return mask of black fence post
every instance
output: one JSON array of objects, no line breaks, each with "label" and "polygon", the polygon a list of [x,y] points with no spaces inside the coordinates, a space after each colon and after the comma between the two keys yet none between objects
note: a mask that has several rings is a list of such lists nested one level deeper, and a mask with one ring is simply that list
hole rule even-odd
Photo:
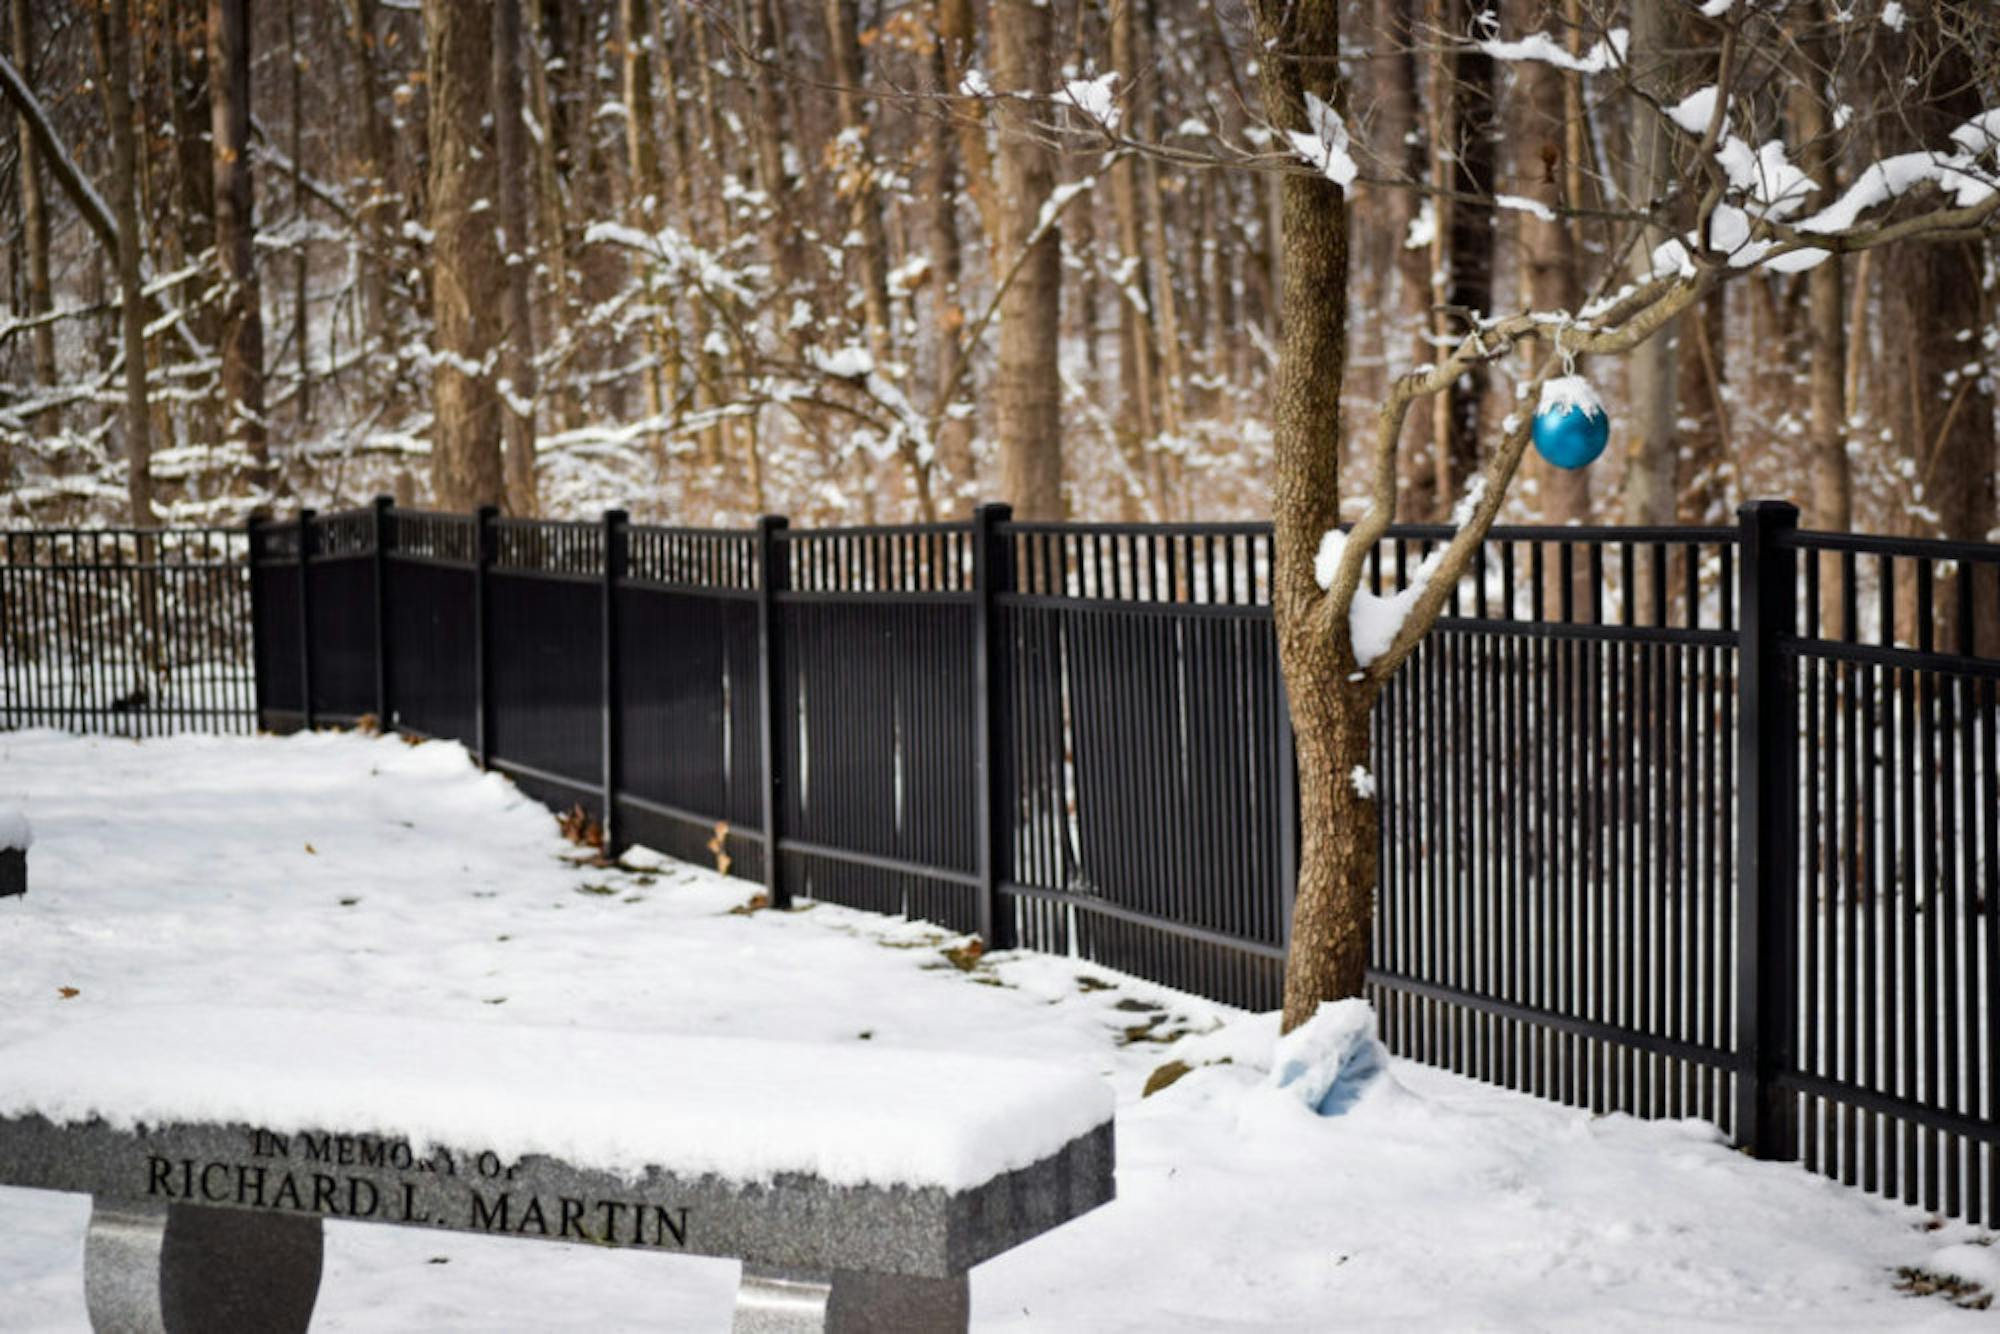
[{"label": "black fence post", "polygon": [[313,728],[311,631],[312,615],[309,562],[313,543],[313,522],[316,512],[309,508],[300,508],[298,520],[299,527],[297,561],[300,638],[300,697],[301,731],[309,731]]},{"label": "black fence post", "polygon": [[488,574],[495,557],[495,535],[492,525],[499,512],[496,506],[480,506],[475,514],[473,628],[475,664],[474,679],[474,756],[482,768],[488,767],[490,738],[490,657],[488,641],[489,607]]},{"label": "black fence post", "polygon": [[1007,855],[1012,845],[1011,798],[997,772],[1008,737],[1006,687],[1006,645],[997,625],[996,594],[1013,588],[1009,540],[996,529],[1013,518],[1010,505],[985,503],[974,510],[972,535],[973,581],[976,598],[974,651],[976,832],[979,885],[978,923],[980,937],[989,951],[1015,947],[1014,915],[1000,889],[1013,876]]},{"label": "black fence post", "polygon": [[392,647],[389,640],[390,619],[388,603],[389,596],[388,553],[393,525],[391,513],[394,498],[379,494],[373,501],[373,548],[372,557],[375,624],[375,687],[377,730],[386,733],[393,729],[394,721],[390,667]]},{"label": "black fence post", "polygon": [[782,686],[776,594],[789,586],[789,550],[777,535],[789,525],[783,516],[766,515],[759,519],[757,529],[759,582],[757,611],[760,717],[759,744],[763,780],[764,892],[771,908],[789,908],[790,896],[781,872],[781,779],[778,769],[778,730],[782,701]]},{"label": "black fence post", "polygon": [[1740,614],[1738,668],[1737,985],[1736,1047],[1740,1063],[1735,1084],[1734,1131],[1738,1146],[1761,1159],[1787,1159],[1797,1156],[1795,1100],[1777,1081],[1794,1069],[1797,1016],[1794,832],[1798,816],[1795,711],[1797,669],[1782,651],[1781,640],[1796,635],[1795,552],[1779,542],[1797,529],[1798,509],[1787,502],[1764,500],[1740,507]]},{"label": "black fence post", "polygon": [[[250,613],[250,648],[252,679],[253,731],[265,730],[267,675],[264,660],[262,629],[268,610],[260,593],[258,572],[261,553],[261,527],[267,516],[260,510],[253,510],[246,519],[246,557],[248,564],[248,598]],[[10,532],[8,536],[8,561],[13,562],[12,544],[13,536]]]},{"label": "black fence post", "polygon": [[620,850],[617,829],[616,808],[622,757],[620,750],[622,719],[617,603],[619,585],[626,575],[628,543],[628,512],[614,508],[603,515],[602,628],[602,850],[604,857],[616,859]]}]

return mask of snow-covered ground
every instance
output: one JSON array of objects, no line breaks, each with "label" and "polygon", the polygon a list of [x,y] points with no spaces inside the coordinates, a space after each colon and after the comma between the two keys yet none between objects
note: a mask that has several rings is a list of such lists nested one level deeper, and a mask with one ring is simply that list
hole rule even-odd
[{"label": "snow-covered ground", "polygon": [[[1275,1024],[1069,959],[1003,954],[963,971],[946,952],[956,942],[932,927],[822,905],[787,914],[744,910],[756,887],[643,854],[612,870],[582,864],[547,813],[451,746],[333,734],[271,738],[78,739],[36,732],[0,735],[0,805],[22,808],[37,832],[32,892],[0,903],[0,1045],[42,1032],[75,1008],[168,1004],[303,1007],[381,1016],[386,1041],[401,1015],[1019,1055],[1107,1076],[1120,1098],[1118,1201],[974,1271],[974,1323],[982,1329],[1137,1331],[1396,1329],[1989,1328],[1998,1317],[1898,1291],[1898,1269],[1922,1265],[2000,1281],[2000,1253],[1975,1229],[1932,1221],[1784,1165],[1756,1164],[1730,1151],[1707,1125],[1592,1117],[1409,1064],[1343,1117],[1321,1119],[1264,1080]],[[733,1263],[332,1222],[316,1330],[727,1330],[736,1269]],[[83,1197],[0,1188],[0,1331],[82,1331]],[[1174,1055],[1199,1068],[1153,1098],[1140,1098],[1147,1075]]]}]

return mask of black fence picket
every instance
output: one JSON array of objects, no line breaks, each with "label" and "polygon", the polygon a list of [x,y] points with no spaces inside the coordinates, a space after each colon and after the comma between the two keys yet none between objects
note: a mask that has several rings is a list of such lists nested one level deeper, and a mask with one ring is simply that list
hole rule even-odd
[{"label": "black fence picket", "polygon": [[[990,506],[965,523],[797,532],[775,517],[746,532],[416,513],[376,506],[222,533],[9,533],[0,579],[0,723],[126,732],[357,722],[455,740],[553,806],[603,821],[610,849],[637,842],[762,883],[777,907],[802,897],[922,917],[985,939],[1093,961],[1248,1008],[1279,1003],[1297,853],[1296,773],[1272,626],[1269,526],[1025,524]],[[1384,834],[1369,990],[1393,1050],[1467,1075],[1598,1111],[1711,1119],[1744,1147],[1943,1214],[2000,1221],[2000,546],[1800,533],[1792,507],[1760,503],[1731,528],[1496,528],[1376,710],[1371,765],[1342,779],[1376,786]],[[1412,586],[1448,529],[1398,527],[1370,556],[1367,593],[1387,599]]]}]

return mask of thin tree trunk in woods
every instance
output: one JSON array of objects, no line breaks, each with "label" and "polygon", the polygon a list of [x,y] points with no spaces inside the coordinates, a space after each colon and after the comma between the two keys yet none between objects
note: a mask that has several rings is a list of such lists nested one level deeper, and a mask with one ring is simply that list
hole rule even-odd
[{"label": "thin tree trunk in woods", "polygon": [[[544,28],[542,0],[529,0],[528,27],[522,38],[527,44],[526,67],[529,73],[532,112],[540,131],[534,142],[535,200],[539,242],[551,286],[547,308],[551,313],[552,341],[560,345],[571,320],[573,303],[568,248],[564,225],[567,191],[558,167],[558,139],[553,114],[553,105],[540,36]],[[547,407],[557,431],[573,429],[581,423],[580,405],[571,386],[560,383],[549,396]]]},{"label": "thin tree trunk in woods", "polygon": [[[357,264],[362,312],[363,339],[378,350],[367,359],[372,363],[379,357],[393,359],[396,340],[391,333],[388,268],[393,262],[394,244],[389,221],[394,212],[389,180],[392,149],[378,102],[377,66],[379,57],[375,0],[354,0],[351,34],[357,58],[360,163],[362,175],[356,212],[361,244]],[[392,359],[389,374],[364,373],[363,383],[372,389],[395,382]]]},{"label": "thin tree trunk in woods", "polygon": [[[183,263],[195,261],[214,245],[215,185],[212,138],[213,113],[207,56],[208,46],[205,5],[193,0],[172,0],[170,23],[168,92],[175,135],[175,175],[179,189],[175,220]],[[207,395],[189,404],[189,439],[210,445],[218,440],[217,399]],[[218,315],[212,303],[201,303],[185,313],[189,329],[204,346],[214,347],[217,341]]]},{"label": "thin tree trunk in woods", "polygon": [[996,396],[1003,496],[1022,520],[1062,519],[1059,343],[1061,270],[1059,230],[1052,224],[1038,231],[1039,215],[1053,188],[1052,153],[1037,140],[1029,110],[1008,95],[1038,96],[1051,86],[1051,17],[1047,7],[1032,0],[996,0],[993,13],[995,88],[1001,95],[998,114],[1000,132],[999,193],[1001,208],[1000,253],[1005,264],[1026,253],[1018,274],[1001,301]]},{"label": "thin tree trunk in woods", "polygon": [[[1147,254],[1138,165],[1133,155],[1122,155],[1110,169],[1119,264],[1120,389],[1124,406],[1116,429],[1117,443],[1136,478],[1153,471],[1152,488],[1160,517],[1166,517],[1166,497],[1157,474],[1159,429],[1152,316],[1155,309]],[[1110,18],[1112,63],[1128,88],[1144,66],[1138,38],[1135,0],[1115,0]],[[1141,517],[1131,507],[1137,499],[1127,492],[1122,519],[1131,520]]]},{"label": "thin tree trunk in woods", "polygon": [[[651,27],[646,0],[619,0],[619,28],[622,53],[622,75],[632,224],[649,235],[659,232],[664,203],[652,96]],[[655,423],[662,422],[678,389],[679,365],[668,366],[670,333],[663,311],[648,319],[645,330],[652,363],[644,377],[647,416]],[[664,299],[654,283],[651,260],[641,254],[633,259],[635,274],[649,291],[649,303],[657,305]],[[646,436],[658,468],[664,470],[666,436],[655,426]]]},{"label": "thin tree trunk in woods", "polygon": [[212,151],[210,155],[218,264],[222,278],[221,315],[221,383],[224,439],[244,450],[252,460],[255,486],[267,489],[271,484],[265,416],[264,355],[260,292],[254,258],[255,234],[253,183],[249,151],[251,55],[248,0],[208,0],[208,28]]},{"label": "thin tree trunk in woods", "polygon": [[[1847,402],[1845,394],[1846,328],[1844,257],[1834,253],[1807,273],[1808,332],[1810,349],[1808,436],[1812,475],[1808,528],[1843,533],[1853,527],[1852,471],[1846,450]],[[1824,203],[1838,197],[1838,162],[1828,135],[1831,127],[1826,98],[1812,74],[1812,62],[1802,62],[1801,76],[1793,80],[1788,101],[1799,144],[1799,165],[1821,188],[1817,199]],[[1822,633],[1830,638],[1844,637],[1845,569],[1838,553],[1828,552],[1820,557],[1822,588]]]},{"label": "thin tree trunk in woods", "polygon": [[[1323,596],[1313,572],[1320,539],[1339,519],[1340,397],[1346,361],[1348,256],[1345,192],[1323,176],[1294,171],[1282,176],[1283,330],[1272,417],[1275,464],[1273,511],[1276,566],[1272,586],[1280,658],[1296,743],[1301,846],[1282,1022],[1289,1031],[1313,1016],[1322,1000],[1359,995],[1364,983],[1377,874],[1378,826],[1371,785],[1352,782],[1339,765],[1365,763],[1369,752],[1370,689],[1347,681],[1355,665],[1348,636],[1332,633],[1311,614]],[[1281,132],[1307,131],[1304,94],[1309,91],[1337,108],[1345,105],[1338,74],[1339,0],[1254,0],[1265,113]]]},{"label": "thin tree trunk in woods", "polygon": [[[18,116],[18,175],[26,261],[27,315],[44,315],[52,309],[49,246],[49,220],[41,180],[40,157],[27,115]],[[11,40],[18,69],[24,78],[32,80],[31,61],[34,33],[29,0],[10,0]],[[53,325],[44,323],[30,334],[35,381],[41,387],[54,386],[57,374]]]},{"label": "thin tree trunk in woods", "polygon": [[[293,257],[294,338],[298,383],[294,420],[303,428],[311,423],[313,414],[313,383],[310,364],[311,324],[308,285],[308,259],[305,241],[306,201],[302,178],[295,172],[292,183],[291,213],[296,234]],[[304,60],[298,40],[298,0],[287,0],[286,19],[291,109],[292,116],[290,154],[294,165],[303,169],[303,76]]]},{"label": "thin tree trunk in woods", "polygon": [[[1483,316],[1492,311],[1494,292],[1494,213],[1487,203],[1495,191],[1495,75],[1493,58],[1474,45],[1457,51],[1448,95],[1450,148],[1454,160],[1448,175],[1453,189],[1471,198],[1459,198],[1450,210],[1447,305]],[[1473,368],[1441,398],[1438,423],[1440,438],[1436,517],[1444,518],[1477,468],[1483,406],[1491,376],[1483,365]],[[1453,0],[1463,18],[1453,31],[1492,30],[1497,22],[1497,0]],[[1464,331],[1463,315],[1446,320],[1439,332],[1456,336]]]},{"label": "thin tree trunk in woods", "polygon": [[[879,375],[888,376],[894,335],[888,291],[888,244],[883,223],[881,195],[876,177],[875,148],[862,97],[862,59],[854,0],[823,0],[823,13],[841,127],[841,174],[836,187],[848,202],[848,232],[855,240],[842,248],[857,261],[866,339]],[[919,441],[906,437],[898,450],[908,472],[920,522],[935,522],[936,508],[932,493],[931,461],[919,455]]]},{"label": "thin tree trunk in woods", "polygon": [[[1675,505],[1676,451],[1677,341],[1671,332],[1635,348],[1627,362],[1628,391],[1631,401],[1624,502],[1625,522],[1637,525],[1662,525],[1672,522]],[[1671,104],[1681,96],[1673,81],[1679,22],[1668,4],[1634,5],[1630,47],[1633,78],[1642,90]],[[1633,207],[1644,207],[1663,197],[1672,186],[1672,130],[1659,116],[1640,113],[1631,131],[1633,175],[1628,191]],[[1663,229],[1653,228],[1634,252],[1635,276],[1649,270],[1654,248],[1668,239]]]},{"label": "thin tree trunk in woods", "polygon": [[501,452],[501,405],[490,376],[502,328],[494,297],[503,281],[491,207],[496,190],[494,159],[482,131],[491,106],[491,8],[452,0],[425,0],[428,89],[428,201],[432,246],[432,303],[436,362],[433,373],[432,492],[438,506],[458,510],[507,503]]},{"label": "thin tree trunk in woods", "polygon": [[[1996,478],[1994,404],[1984,374],[1968,374],[1991,316],[1984,290],[1985,254],[1978,242],[1891,247],[1883,252],[1884,347],[1893,351],[1894,364],[1883,368],[1884,420],[1912,468],[1914,485],[1904,526],[1915,536],[1982,542],[2000,522],[2000,478]],[[1965,52],[1952,50],[1930,65],[1924,99],[1910,114],[1911,128],[1919,143],[1935,144],[1982,109]],[[2000,652],[2000,625],[1992,615],[1975,616],[1980,644],[1968,643],[1958,617],[1956,578],[1947,578],[1935,592],[1937,645],[1961,652]],[[1914,642],[1917,632],[1914,590],[1899,596],[1900,632]],[[1993,578],[1983,574],[1974,600],[1982,609],[1999,605]]]},{"label": "thin tree trunk in woods", "polygon": [[1680,318],[1677,375],[1677,424],[1682,434],[1676,448],[1678,520],[1690,524],[1728,523],[1735,476],[1727,407],[1723,394],[1726,377],[1726,292],[1718,288]]},{"label": "thin tree trunk in woods", "polygon": [[[987,140],[984,108],[978,98],[960,96],[947,104],[959,139],[961,169],[965,187],[979,215],[987,247],[989,264],[997,267],[1004,262],[997,249],[1002,227],[999,202],[995,196],[995,172]],[[938,32],[946,60],[946,91],[957,93],[966,74],[973,68],[977,53],[977,36],[973,0],[939,0]]]},{"label": "thin tree trunk in woods", "polygon": [[506,274],[501,296],[503,318],[500,370],[507,392],[503,395],[504,455],[510,504],[514,513],[529,516],[539,512],[535,459],[536,440],[534,408],[538,393],[531,291],[534,250],[526,188],[531,169],[522,126],[521,0],[494,0],[493,65],[494,142],[498,168],[500,220],[505,240],[501,261]]},{"label": "thin tree trunk in woods", "polygon": [[[1370,68],[1376,91],[1381,145],[1401,146],[1400,167],[1409,182],[1424,183],[1430,170],[1427,136],[1419,119],[1416,91],[1417,69],[1411,18],[1406,0],[1375,0],[1374,23],[1377,46]],[[1397,351],[1393,340],[1385,339],[1386,379],[1433,359],[1429,339],[1432,297],[1432,245],[1419,233],[1413,234],[1424,200],[1415,188],[1386,191],[1383,224],[1396,282],[1397,301],[1385,312],[1385,328],[1397,329],[1407,341],[1407,353]],[[1414,413],[1406,429],[1404,457],[1420,463],[1434,458],[1434,413]],[[1426,514],[1434,503],[1434,495],[1417,496],[1404,492],[1412,513]],[[1401,480],[1407,489],[1411,480],[1406,473]]]},{"label": "thin tree trunk in woods", "polygon": [[[1524,62],[1518,67],[1513,106],[1516,192],[1552,210],[1548,216],[1523,211],[1517,218],[1528,308],[1537,311],[1572,311],[1581,303],[1581,285],[1571,228],[1553,212],[1568,203],[1564,196],[1568,142],[1563,74],[1554,67],[1540,62]],[[1584,524],[1592,517],[1589,472],[1558,468],[1537,456],[1529,468],[1540,492],[1542,521],[1553,524]],[[1523,32],[1541,30],[1544,5],[1537,0],[1510,0],[1509,30]],[[1523,343],[1530,367],[1545,358],[1551,349],[1538,337]],[[1577,561],[1572,583],[1573,590],[1588,598],[1588,571]],[[1561,575],[1557,570],[1551,587],[1559,590]]]},{"label": "thin tree trunk in woods", "polygon": [[[957,512],[962,502],[972,499],[978,491],[971,448],[972,421],[951,414],[945,396],[952,393],[962,351],[961,334],[965,317],[961,302],[962,252],[957,213],[959,180],[955,130],[947,117],[937,117],[930,132],[932,177],[928,209],[932,268],[931,283],[933,331],[936,341],[933,419],[939,421],[937,444],[946,516]],[[949,89],[949,65],[941,38],[933,50],[932,73],[941,89]]]},{"label": "thin tree trunk in woods", "polygon": [[138,218],[138,145],[132,105],[132,20],[127,0],[109,0],[104,29],[105,96],[112,152],[112,207],[117,233],[117,261],[125,391],[123,421],[128,469],[128,505],[132,524],[148,528],[156,522],[150,469],[151,437],[147,392],[144,300],[141,279],[141,237]]}]

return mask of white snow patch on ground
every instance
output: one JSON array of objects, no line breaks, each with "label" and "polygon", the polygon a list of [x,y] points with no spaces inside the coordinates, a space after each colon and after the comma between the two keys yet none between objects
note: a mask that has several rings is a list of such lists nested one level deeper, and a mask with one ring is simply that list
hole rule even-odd
[{"label": "white snow patch on ground", "polygon": [[[1975,1315],[1895,1292],[1896,1267],[1981,1263],[1980,1233],[1956,1224],[1926,1233],[1923,1217],[1786,1165],[1755,1163],[1731,1151],[1708,1124],[1594,1117],[1396,1060],[1403,1097],[1366,1097],[1340,1117],[1321,1117],[1267,1088],[1277,1018],[1245,1015],[1074,959],[1001,953],[964,974],[940,955],[953,938],[932,926],[835,908],[732,914],[758,887],[652,857],[615,870],[575,864],[546,812],[452,746],[323,734],[282,739],[85,740],[37,732],[0,735],[0,787],[37,825],[37,885],[25,899],[0,900],[0,1046],[32,1038],[98,1006],[261,1006],[374,1015],[387,1039],[405,1016],[499,1026],[526,1024],[1020,1056],[1111,1079],[1120,1101],[1118,1200],[973,1271],[973,1325],[980,1330],[1207,1333],[1219,1330],[1862,1330],[1974,1328]],[[734,1263],[331,1222],[316,1331],[727,1330],[737,1270]],[[84,1331],[80,1247],[89,1203],[80,1196],[0,1188],[0,1330],[18,1334]],[[1170,1056],[1200,1067],[1151,1099],[1138,1097],[1148,1073]]]}]

